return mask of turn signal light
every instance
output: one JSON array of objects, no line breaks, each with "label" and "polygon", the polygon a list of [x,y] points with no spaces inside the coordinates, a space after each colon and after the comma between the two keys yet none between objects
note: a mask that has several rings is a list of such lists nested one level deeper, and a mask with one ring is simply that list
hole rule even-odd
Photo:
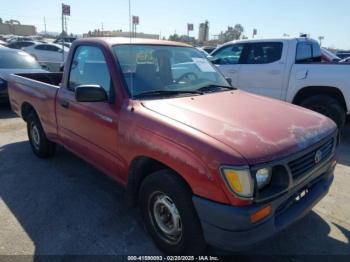
[{"label": "turn signal light", "polygon": [[251,215],[251,219],[250,217],[252,223],[256,223],[262,220],[271,214],[272,210],[272,206],[270,205],[267,206],[261,209],[255,213]]}]

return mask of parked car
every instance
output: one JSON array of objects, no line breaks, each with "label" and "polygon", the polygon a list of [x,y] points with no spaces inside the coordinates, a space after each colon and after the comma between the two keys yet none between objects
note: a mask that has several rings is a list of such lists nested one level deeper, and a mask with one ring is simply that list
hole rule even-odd
[{"label": "parked car", "polygon": [[321,54],[322,62],[332,63],[336,62],[340,62],[341,58],[336,55],[330,51],[324,48],[321,48]]},{"label": "parked car", "polygon": [[39,44],[39,42],[33,41],[19,41],[17,42],[13,42],[7,45],[7,47],[15,49],[20,49],[31,46],[37,44]]},{"label": "parked car", "polygon": [[8,48],[0,48],[0,103],[8,102],[8,92],[7,88],[10,75],[16,73],[45,73],[48,71],[43,70],[36,60],[31,56],[25,52],[12,49]]},{"label": "parked car", "polygon": [[347,51],[340,51],[335,54],[340,58],[343,59],[350,57],[350,52],[349,51],[345,52]]},{"label": "parked car", "polygon": [[[130,203],[139,205],[147,229],[159,248],[168,254],[201,254],[208,243],[229,250],[238,249],[266,239],[285,228],[304,215],[325,196],[332,182],[336,162],[335,157],[337,129],[333,121],[317,113],[279,101],[251,94],[233,89],[219,72],[198,50],[185,44],[156,40],[120,38],[88,38],[74,42],[63,73],[19,74],[12,77],[9,90],[12,109],[26,121],[31,148],[36,155],[42,158],[54,156],[56,144],[60,144],[75,153],[118,181],[126,188]],[[190,59],[195,65],[178,77],[173,77]]]},{"label": "parked car", "polygon": [[196,49],[200,51],[205,57],[209,56],[209,53],[205,51],[205,50],[200,47],[196,47]]},{"label": "parked car", "polygon": [[227,77],[231,78],[233,86],[246,91],[282,100],[314,110],[323,114],[334,120],[341,129],[344,125],[346,117],[350,110],[350,66],[337,63],[332,64],[326,63],[320,63],[322,59],[321,50],[317,41],[306,38],[284,39],[258,40],[250,40],[231,42],[224,45],[213,52],[211,59],[216,66]]},{"label": "parked car", "polygon": [[48,44],[38,43],[40,44],[33,45],[23,48],[23,50],[27,52],[37,59],[38,61],[43,62],[49,62],[60,63],[66,59],[68,54],[69,49],[65,47],[62,50],[62,46],[55,44]]},{"label": "parked car", "polygon": [[201,46],[203,47],[199,47],[208,53],[209,54],[213,52],[216,48],[215,46]]},{"label": "parked car", "polygon": [[3,46],[7,46],[7,42],[0,40],[0,45]]},{"label": "parked car", "polygon": [[6,41],[10,44],[15,42],[22,41],[33,41],[33,38],[31,37],[14,36],[13,36],[9,36]]},{"label": "parked car", "polygon": [[[67,42],[63,42],[63,46],[68,47],[66,48],[70,48],[72,44],[73,43]],[[58,44],[62,46],[62,43]]]},{"label": "parked car", "polygon": [[74,37],[65,37],[63,38],[59,38],[54,41],[54,43],[61,44],[62,42],[62,41],[66,43],[72,43],[78,38]]}]

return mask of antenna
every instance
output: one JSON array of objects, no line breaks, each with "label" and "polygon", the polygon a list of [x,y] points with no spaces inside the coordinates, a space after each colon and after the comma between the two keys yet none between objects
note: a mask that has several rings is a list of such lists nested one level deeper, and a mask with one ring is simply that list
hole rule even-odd
[{"label": "antenna", "polygon": [[[132,44],[132,23],[131,6],[131,0],[128,0],[129,6],[129,31],[130,35],[129,38],[130,42],[129,49],[129,55],[131,55],[132,49],[131,42]],[[133,97],[134,91],[133,93],[134,85],[134,80],[133,82],[134,73],[132,69],[132,67],[130,67],[131,79],[130,85],[132,86],[130,88],[131,94],[132,99]],[[133,111],[133,103],[132,106],[131,110]],[[136,68],[136,66],[134,67]],[[136,69],[134,70],[136,71]]]}]

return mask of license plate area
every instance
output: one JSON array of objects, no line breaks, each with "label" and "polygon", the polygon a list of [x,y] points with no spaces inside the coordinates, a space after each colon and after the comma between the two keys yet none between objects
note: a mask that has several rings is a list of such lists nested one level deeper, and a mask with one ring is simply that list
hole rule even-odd
[{"label": "license plate area", "polygon": [[309,194],[310,190],[310,188],[308,187],[301,190],[297,193],[293,195],[287,200],[277,208],[276,213],[277,216],[280,215],[286,211],[294,205],[301,201]]},{"label": "license plate area", "polygon": [[297,194],[296,195],[294,199],[294,202],[298,202],[300,201],[309,194],[309,189],[307,188],[301,191]]}]

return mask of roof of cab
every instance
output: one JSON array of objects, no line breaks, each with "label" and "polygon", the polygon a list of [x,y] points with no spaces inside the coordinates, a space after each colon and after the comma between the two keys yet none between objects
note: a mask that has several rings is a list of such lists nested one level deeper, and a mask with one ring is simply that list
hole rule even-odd
[{"label": "roof of cab", "polygon": [[85,38],[77,40],[75,41],[78,42],[95,42],[99,43],[103,42],[106,43],[111,46],[115,45],[132,44],[156,45],[177,46],[187,47],[191,47],[190,45],[182,43],[171,41],[163,40],[149,39],[137,38],[117,37],[88,37],[90,38]]},{"label": "roof of cab", "polygon": [[[283,41],[294,42],[298,43],[299,42],[309,42],[318,43],[317,41],[311,38],[303,37],[299,37],[295,38],[291,37],[285,37],[281,38],[264,38],[254,39],[236,40],[225,43],[219,47],[223,47],[229,45],[242,43],[247,44],[251,43],[270,42],[279,42]],[[219,48],[215,49],[218,50],[218,49]]]}]

